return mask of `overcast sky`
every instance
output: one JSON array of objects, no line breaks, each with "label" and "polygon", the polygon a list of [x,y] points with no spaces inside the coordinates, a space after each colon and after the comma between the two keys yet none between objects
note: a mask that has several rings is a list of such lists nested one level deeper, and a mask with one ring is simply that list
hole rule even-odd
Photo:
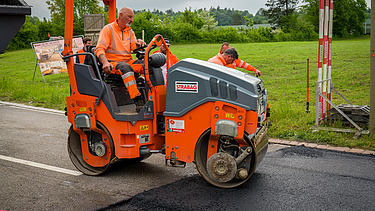
[{"label": "overcast sky", "polygon": [[[255,15],[257,11],[261,8],[266,8],[265,4],[268,0],[158,0],[116,0],[118,9],[125,6],[131,8],[134,10],[142,10],[144,9],[152,11],[155,9],[157,9],[164,12],[169,9],[173,9],[174,12],[180,11],[184,11],[185,8],[191,7],[193,12],[195,9],[205,8],[208,10],[211,6],[217,8],[218,5],[221,9],[226,7],[231,9],[233,8],[237,10],[247,10],[251,14]],[[32,6],[32,16],[36,16],[39,18],[44,18],[42,17],[50,18],[50,13],[47,7],[48,7],[44,0],[25,0],[28,4]],[[371,0],[365,0],[369,8],[371,5]]]}]

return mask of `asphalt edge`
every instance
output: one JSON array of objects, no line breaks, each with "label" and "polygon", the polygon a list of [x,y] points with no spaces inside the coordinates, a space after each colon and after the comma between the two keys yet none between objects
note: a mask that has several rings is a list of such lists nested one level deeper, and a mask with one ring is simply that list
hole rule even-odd
[{"label": "asphalt edge", "polygon": [[16,103],[7,102],[3,101],[0,101],[0,104],[4,104],[4,105],[17,107],[26,109],[30,109],[40,111],[55,113],[60,114],[65,114],[65,112],[63,111],[52,109],[45,108],[41,107],[38,107],[27,105]]},{"label": "asphalt edge", "polygon": [[358,154],[369,155],[375,156],[375,151],[361,149],[345,147],[336,147],[326,144],[321,144],[311,143],[305,142],[293,141],[278,139],[273,139],[271,138],[267,141],[272,144],[276,144],[292,146],[303,146],[311,148],[323,149],[335,151],[346,152]]}]

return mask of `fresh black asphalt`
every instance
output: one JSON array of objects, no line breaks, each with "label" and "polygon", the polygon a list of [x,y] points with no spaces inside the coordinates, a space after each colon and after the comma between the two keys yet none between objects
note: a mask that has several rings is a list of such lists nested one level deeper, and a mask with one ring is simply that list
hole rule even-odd
[{"label": "fresh black asphalt", "polygon": [[295,146],[268,153],[263,161],[249,181],[241,187],[233,189],[222,189],[211,186],[198,175],[194,175],[175,182],[136,195],[129,199],[104,207],[98,210],[202,210],[341,210],[373,210],[375,206],[375,157],[363,155],[310,148],[302,146]]}]

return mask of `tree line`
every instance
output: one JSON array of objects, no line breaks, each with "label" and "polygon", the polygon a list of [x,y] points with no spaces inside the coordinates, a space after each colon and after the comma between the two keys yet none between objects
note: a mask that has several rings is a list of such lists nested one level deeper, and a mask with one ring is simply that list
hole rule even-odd
[{"label": "tree line", "polygon": [[[214,43],[229,42],[234,43],[249,42],[301,41],[318,39],[319,21],[319,0],[267,0],[266,7],[259,9],[255,16],[251,14],[246,10],[242,11],[238,10],[218,7],[205,8],[192,11],[190,7],[182,11],[174,12],[172,8],[164,12],[157,10],[150,11],[146,10],[134,11],[135,15],[132,27],[138,37],[142,35],[142,30],[145,30],[145,42],[151,40],[155,34],[161,34],[169,39],[174,43]],[[7,49],[11,50],[29,48],[31,42],[49,39],[49,36],[64,36],[65,0],[47,0],[51,14],[51,20],[27,16],[24,24]],[[344,38],[362,35],[364,31],[364,22],[370,15],[370,10],[367,6],[365,0],[334,0],[333,37]],[[104,14],[108,24],[108,8],[99,6],[99,0],[74,0],[74,35],[84,35],[83,14]],[[271,27],[255,27],[254,24],[260,24],[269,23]]]}]

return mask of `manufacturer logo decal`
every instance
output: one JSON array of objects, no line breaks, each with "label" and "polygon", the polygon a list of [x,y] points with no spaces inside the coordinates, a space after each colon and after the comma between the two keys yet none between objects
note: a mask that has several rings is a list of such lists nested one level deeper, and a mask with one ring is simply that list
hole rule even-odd
[{"label": "manufacturer logo decal", "polygon": [[176,81],[175,84],[175,88],[176,92],[193,93],[198,93],[198,82],[188,82]]}]

